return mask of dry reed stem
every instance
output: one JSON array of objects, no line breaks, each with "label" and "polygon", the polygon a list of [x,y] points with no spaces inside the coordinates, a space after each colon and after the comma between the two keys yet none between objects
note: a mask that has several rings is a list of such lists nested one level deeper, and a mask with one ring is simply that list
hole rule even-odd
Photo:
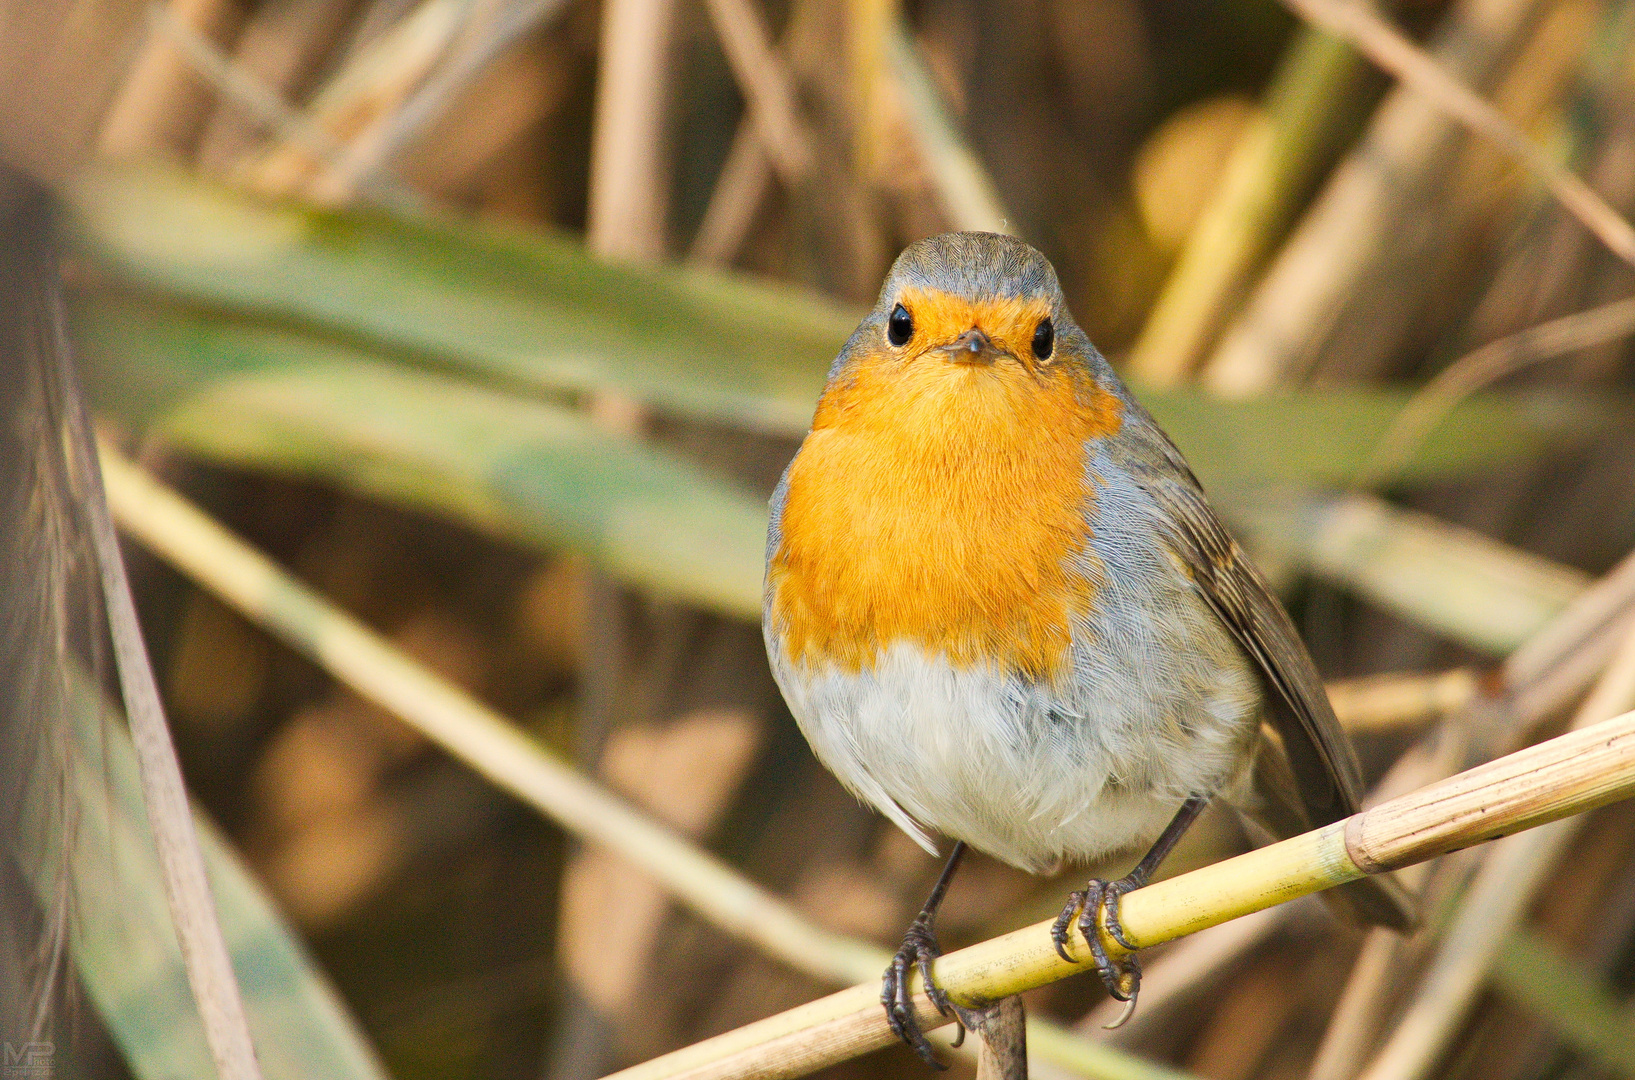
[{"label": "dry reed stem", "polygon": [[666,112],[672,64],[670,54],[676,0],[608,0],[602,11],[601,51],[595,99],[591,154],[587,246],[602,257],[640,262],[658,261],[667,252],[666,199],[668,167]]},{"label": "dry reed stem", "polygon": [[[389,711],[505,791],[538,810],[570,832],[625,857],[713,925],[812,978],[841,985],[878,977],[891,958],[884,949],[818,928],[785,903],[603,789],[458,688],[419,665],[363,625],[343,613],[111,448],[100,448],[112,514],[128,534],[250,620],[309,658],[364,698]],[[1035,1054],[1102,1080],[1187,1080],[1184,1076],[1084,1039],[1046,1020],[1029,1020],[1029,1040]]]},{"label": "dry reed stem", "polygon": [[[1393,869],[1516,831],[1531,828],[1635,794],[1635,712],[1528,748],[1323,828],[1141,889],[1122,898],[1121,917],[1126,938],[1138,949],[1156,944],[1374,872]],[[736,1077],[794,1077],[889,1044],[893,1038],[879,1005],[877,984],[869,982],[614,1074],[620,1080],[722,1079]],[[937,980],[958,1002],[978,1006],[1082,972],[1090,951],[1079,937],[1070,941],[1073,964],[1056,955],[1049,920],[941,957],[936,963]],[[917,1017],[926,1026],[946,1024],[920,989],[915,998]],[[1126,952],[1104,929],[1102,945],[1115,957]]]},{"label": "dry reed stem", "polygon": [[1359,63],[1353,50],[1329,34],[1307,28],[1297,37],[1261,108],[1238,137],[1211,200],[1193,228],[1128,358],[1129,374],[1148,387],[1173,387],[1187,380],[1273,236],[1293,210],[1292,204],[1319,160],[1335,114],[1335,99],[1354,84]]},{"label": "dry reed stem", "polygon": [[[1396,236],[1396,223],[1420,209],[1418,198],[1445,172],[1459,129],[1434,102],[1400,85],[1381,102],[1362,137],[1338,165],[1207,360],[1201,378],[1210,389],[1227,396],[1250,396],[1304,374],[1324,334],[1360,281]],[[1437,58],[1464,77],[1480,83],[1525,32],[1541,0],[1461,0],[1450,9],[1438,34]]]},{"label": "dry reed stem", "polygon": [[1393,981],[1402,944],[1400,935],[1374,927],[1368,932],[1307,1074],[1306,1080],[1350,1080],[1357,1063],[1370,1048],[1386,1005],[1386,991]]},{"label": "dry reed stem", "polygon": [[1486,386],[1529,365],[1615,340],[1635,332],[1635,299],[1625,299],[1569,315],[1503,337],[1462,356],[1442,370],[1405,405],[1352,484],[1359,489],[1375,487],[1413,454],[1427,435],[1465,398]]},{"label": "dry reed stem", "polygon": [[1631,553],[1576,599],[1565,610],[1518,649],[1500,667],[1499,682],[1508,704],[1507,729],[1490,736],[1490,744],[1503,749],[1539,720],[1563,708],[1601,675],[1626,633],[1635,628],[1635,553]]},{"label": "dry reed stem", "polygon": [[1297,14],[1353,43],[1360,51],[1393,76],[1418,90],[1471,130],[1490,139],[1547,186],[1557,200],[1620,258],[1635,266],[1635,229],[1578,176],[1533,144],[1531,140],[1492,105],[1450,73],[1431,56],[1367,6],[1354,0],[1283,0]]},{"label": "dry reed stem", "polygon": [[887,23],[886,61],[895,80],[906,121],[950,225],[956,230],[1014,233],[994,182],[958,127],[952,122],[916,42],[904,21],[893,13]]},{"label": "dry reed stem", "polygon": [[751,0],[705,0],[711,19],[738,86],[747,101],[749,113],[761,145],[784,185],[798,185],[810,168],[813,153],[808,133],[798,111],[794,83],[780,53],[775,49],[764,21]]},{"label": "dry reed stem", "polygon": [[[1489,852],[1433,962],[1388,1041],[1362,1075],[1363,1080],[1419,1080],[1429,1073],[1464,1019],[1488,975],[1502,947],[1582,825],[1581,819],[1567,820],[1507,840]],[[1626,631],[1615,657],[1573,719],[1573,731],[1580,732],[1635,704],[1635,629]]]},{"label": "dry reed stem", "polygon": [[63,437],[68,446],[69,467],[83,484],[84,509],[141,785],[142,800],[155,845],[166,898],[187,977],[219,1080],[262,1080],[244,1001],[205,869],[185,785],[134,604],[99,465],[91,422],[73,379],[59,325],[56,327]]}]

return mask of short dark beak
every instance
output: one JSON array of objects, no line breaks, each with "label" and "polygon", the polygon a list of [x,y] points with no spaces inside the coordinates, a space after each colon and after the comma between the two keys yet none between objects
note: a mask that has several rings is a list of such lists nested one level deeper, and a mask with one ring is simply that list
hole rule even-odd
[{"label": "short dark beak", "polygon": [[988,336],[979,329],[973,328],[963,333],[953,341],[939,349],[953,362],[967,364],[992,364],[1004,353],[993,345]]}]

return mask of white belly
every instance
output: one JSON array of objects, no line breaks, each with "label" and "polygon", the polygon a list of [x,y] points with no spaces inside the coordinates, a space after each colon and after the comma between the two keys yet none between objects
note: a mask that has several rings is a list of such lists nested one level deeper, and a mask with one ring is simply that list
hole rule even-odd
[{"label": "white belly", "polygon": [[1060,693],[985,671],[956,670],[944,659],[902,642],[890,647],[873,668],[860,673],[796,670],[785,663],[773,642],[773,668],[791,709],[819,759],[850,788],[934,853],[921,825],[1030,871],[1043,872],[1064,858],[1086,860],[1151,844],[1189,794],[1222,792],[1240,784],[1258,717],[1260,690],[1247,665],[1197,664],[1209,685],[1178,677],[1172,666],[1097,662],[1093,653],[1076,648],[1074,687]]}]

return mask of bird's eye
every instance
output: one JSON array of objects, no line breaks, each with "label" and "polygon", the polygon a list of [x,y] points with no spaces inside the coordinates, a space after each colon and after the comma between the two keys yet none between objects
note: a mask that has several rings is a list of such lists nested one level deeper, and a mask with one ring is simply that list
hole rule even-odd
[{"label": "bird's eye", "polygon": [[891,345],[899,347],[907,343],[913,332],[913,320],[907,309],[900,302],[893,309],[888,319],[887,326],[887,338]]},{"label": "bird's eye", "polygon": [[1047,317],[1038,323],[1032,342],[1032,347],[1035,357],[1040,360],[1047,360],[1053,351],[1054,335],[1053,325],[1051,319]]}]

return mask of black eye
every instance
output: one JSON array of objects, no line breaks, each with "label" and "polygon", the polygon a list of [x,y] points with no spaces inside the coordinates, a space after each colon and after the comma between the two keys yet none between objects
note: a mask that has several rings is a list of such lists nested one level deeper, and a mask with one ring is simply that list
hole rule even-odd
[{"label": "black eye", "polygon": [[1039,323],[1034,334],[1032,344],[1033,351],[1037,359],[1044,360],[1049,358],[1053,350],[1054,334],[1052,321],[1047,317]]},{"label": "black eye", "polygon": [[887,338],[891,345],[900,347],[906,343],[913,334],[913,320],[906,308],[901,304],[897,304],[893,309],[888,319],[887,326]]}]

